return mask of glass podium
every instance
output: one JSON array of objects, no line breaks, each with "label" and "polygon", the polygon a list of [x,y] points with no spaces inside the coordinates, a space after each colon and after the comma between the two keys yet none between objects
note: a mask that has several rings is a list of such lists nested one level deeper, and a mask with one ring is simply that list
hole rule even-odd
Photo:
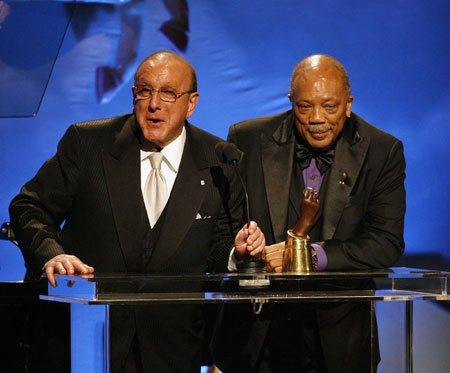
[{"label": "glass podium", "polygon": [[[373,311],[375,302],[397,301],[404,302],[404,371],[413,372],[413,302],[417,300],[430,300],[441,301],[450,300],[448,288],[450,272],[405,268],[390,268],[382,270],[342,272],[323,272],[304,274],[277,274],[269,273],[248,274],[236,273],[193,275],[176,274],[134,275],[98,273],[94,275],[79,276],[57,275],[57,289],[49,286],[47,295],[40,295],[41,299],[49,301],[71,303],[71,338],[72,372],[109,372],[109,317],[110,307],[116,305],[136,305],[193,303],[212,304],[235,303],[249,303],[253,305],[253,311],[257,314],[266,303],[281,302],[342,302],[353,301],[371,302]],[[344,283],[346,287],[329,287],[334,283]]]}]

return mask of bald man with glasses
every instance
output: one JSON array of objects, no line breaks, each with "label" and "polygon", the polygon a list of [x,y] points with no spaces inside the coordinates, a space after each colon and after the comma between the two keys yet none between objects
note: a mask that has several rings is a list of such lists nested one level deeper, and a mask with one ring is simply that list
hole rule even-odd
[{"label": "bald man with glasses", "polygon": [[[55,274],[85,274],[95,272],[136,273],[175,273],[198,274],[208,272],[225,272],[232,247],[237,258],[251,257],[260,258],[266,240],[255,222],[244,227],[243,193],[232,167],[217,160],[214,148],[220,139],[190,124],[186,119],[192,116],[199,97],[195,71],[187,61],[173,52],[159,51],[147,57],[137,69],[133,89],[133,113],[113,118],[80,123],[71,126],[59,143],[57,152],[22,189],[10,206],[11,223],[24,256],[29,277],[39,278],[43,270],[52,286],[56,286]],[[111,371],[199,372],[204,329],[204,309],[197,305],[157,306],[111,309]],[[47,314],[47,325],[58,327],[58,314]],[[64,371],[66,367],[56,366],[51,371]]]}]

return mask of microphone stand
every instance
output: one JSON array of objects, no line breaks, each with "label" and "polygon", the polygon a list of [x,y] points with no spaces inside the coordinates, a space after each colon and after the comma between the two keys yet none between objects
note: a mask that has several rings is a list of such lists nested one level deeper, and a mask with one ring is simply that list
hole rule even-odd
[{"label": "microphone stand", "polygon": [[238,164],[239,163],[235,160],[232,160],[232,164],[243,188],[245,197],[245,201],[246,219],[247,224],[248,228],[250,224],[249,207],[248,194],[244,183],[239,171]]},{"label": "microphone stand", "polygon": [[[242,153],[234,144],[226,142],[220,142],[216,144],[215,149],[216,154],[221,161],[225,163],[231,163],[233,167],[235,172],[238,176],[239,180],[244,192],[245,198],[245,204],[247,225],[248,229],[250,225],[249,200],[248,195],[245,184],[242,178],[238,167],[238,163],[241,157]],[[262,259],[254,259],[250,257],[250,259],[246,259],[241,263],[236,264],[237,271],[241,273],[260,273],[265,271],[266,262]]]},{"label": "microphone stand", "polygon": [[[262,259],[258,259],[250,258],[250,260],[245,260],[241,263],[236,264],[237,272],[242,273],[261,273],[265,271],[266,262]],[[250,224],[249,205],[249,200],[247,190],[244,182],[239,171],[238,164],[237,160],[232,160],[231,162],[239,179],[244,191],[245,199],[245,207],[246,213],[247,227],[249,228]]]}]

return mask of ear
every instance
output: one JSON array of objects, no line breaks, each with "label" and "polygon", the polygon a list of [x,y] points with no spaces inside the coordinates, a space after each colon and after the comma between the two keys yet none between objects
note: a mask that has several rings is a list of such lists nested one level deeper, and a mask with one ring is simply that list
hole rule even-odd
[{"label": "ear", "polygon": [[292,95],[289,93],[287,96],[290,102],[292,103]]},{"label": "ear", "polygon": [[351,113],[351,109],[354,97],[351,95],[349,95],[348,100],[346,104],[346,117],[350,117]]},{"label": "ear", "polygon": [[193,114],[197,103],[200,95],[199,92],[196,92],[189,94],[188,104],[188,108],[187,112],[186,117],[187,118],[191,117]]},{"label": "ear", "polygon": [[132,88],[133,100],[133,106],[134,108],[136,97],[136,89],[138,89],[134,86],[132,86],[131,90]]}]

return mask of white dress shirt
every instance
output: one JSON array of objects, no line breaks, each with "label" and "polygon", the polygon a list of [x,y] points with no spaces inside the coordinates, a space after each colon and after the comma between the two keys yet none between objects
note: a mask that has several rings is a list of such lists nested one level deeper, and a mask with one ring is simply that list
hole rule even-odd
[{"label": "white dress shirt", "polygon": [[[183,126],[182,133],[177,138],[161,150],[161,152],[164,156],[161,166],[161,171],[166,181],[167,189],[167,194],[170,199],[170,194],[174,184],[179,168],[183,152],[186,139],[186,131]],[[146,197],[144,192],[146,181],[152,168],[150,163],[149,156],[154,152],[151,152],[140,150],[141,160],[141,190],[145,200]]]},{"label": "white dress shirt", "polygon": [[[161,171],[163,174],[167,185],[169,198],[178,172],[183,152],[186,139],[186,131],[183,126],[182,134],[160,151],[165,155],[161,165]],[[146,181],[151,170],[149,155],[153,153],[141,150],[140,152],[141,156],[141,189],[145,200],[145,193],[144,193]],[[233,248],[230,254],[228,264],[228,268],[231,272],[236,270],[236,264],[242,262],[237,260],[234,254],[235,249]]]}]

